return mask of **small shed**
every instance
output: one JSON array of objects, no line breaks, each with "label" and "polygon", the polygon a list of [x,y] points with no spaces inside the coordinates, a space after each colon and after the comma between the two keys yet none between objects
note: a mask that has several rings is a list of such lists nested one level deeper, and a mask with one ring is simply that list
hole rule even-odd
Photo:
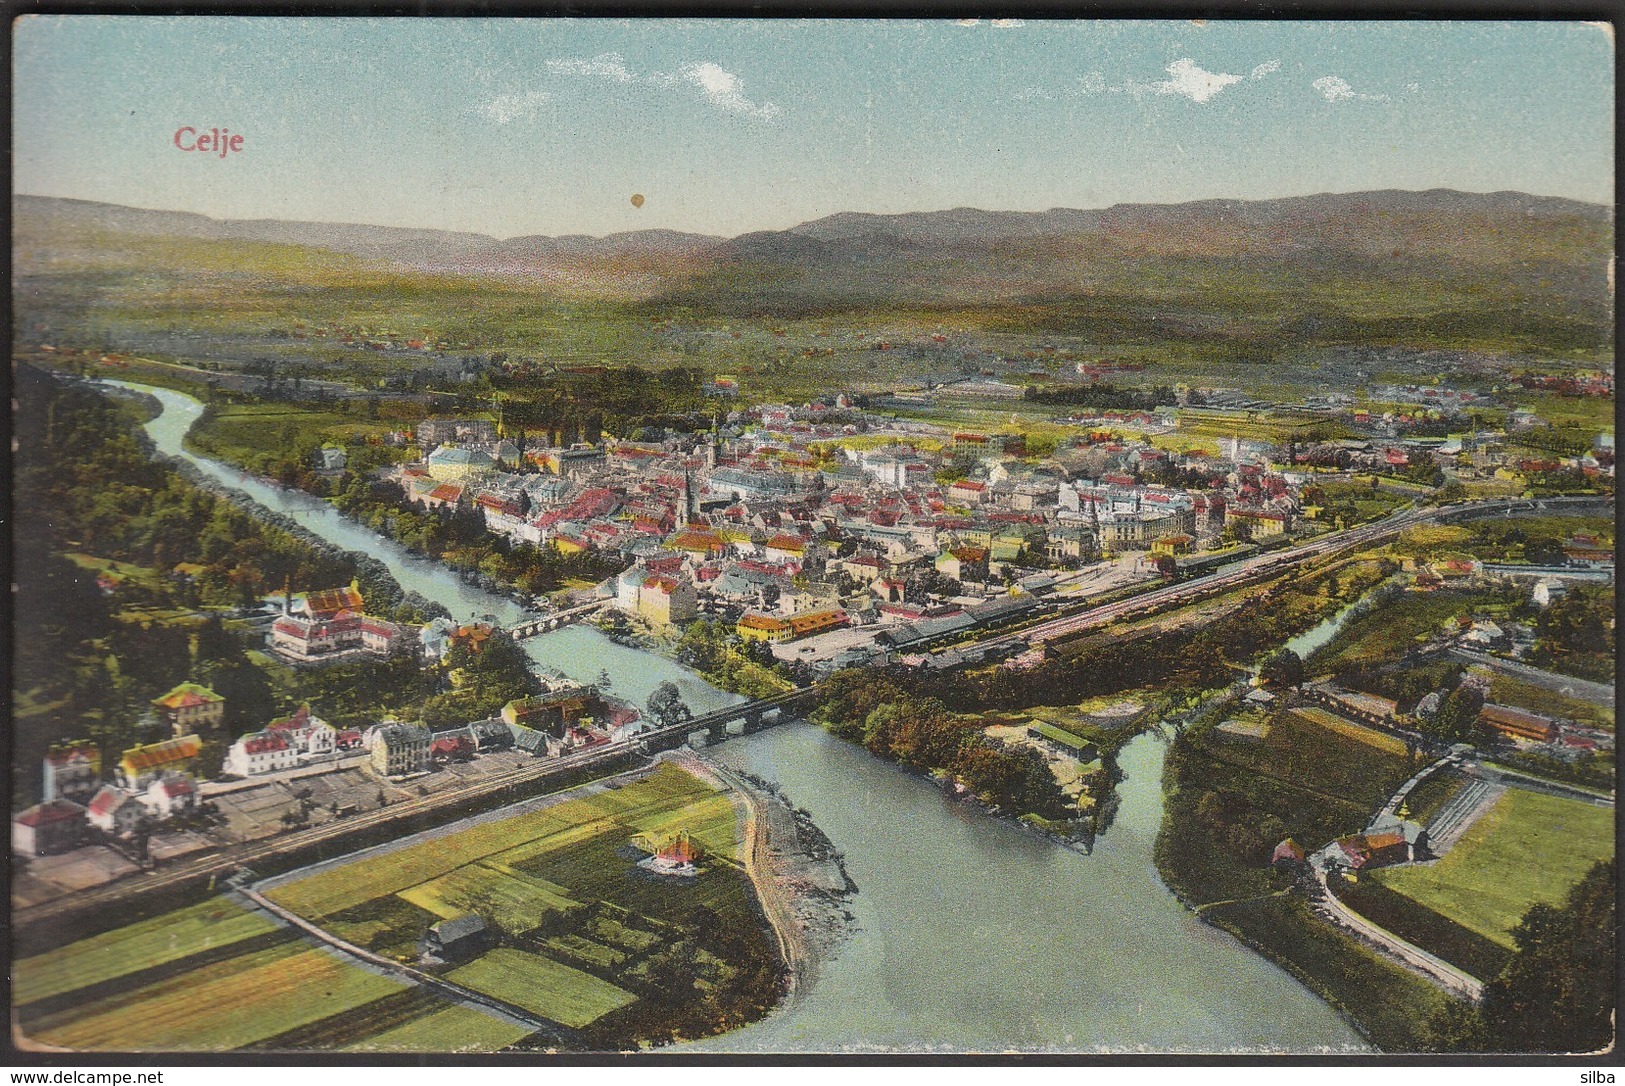
[{"label": "small shed", "polygon": [[1292,838],[1288,837],[1280,842],[1273,851],[1271,861],[1272,865],[1290,867],[1303,864],[1305,860],[1305,854],[1303,848]]},{"label": "small shed", "polygon": [[477,913],[468,913],[456,917],[440,921],[429,927],[419,943],[420,957],[427,961],[447,962],[467,959],[478,955],[490,946],[490,931],[483,917]]}]

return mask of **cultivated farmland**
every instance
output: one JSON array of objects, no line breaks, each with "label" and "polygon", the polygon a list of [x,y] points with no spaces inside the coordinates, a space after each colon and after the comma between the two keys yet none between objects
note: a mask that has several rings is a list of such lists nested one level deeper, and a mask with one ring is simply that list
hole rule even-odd
[{"label": "cultivated farmland", "polygon": [[448,974],[448,979],[545,1016],[573,1028],[583,1027],[610,1012],[635,1001],[636,996],[591,975],[541,956],[507,948],[497,948],[475,961]]},{"label": "cultivated farmland", "polygon": [[173,962],[277,930],[277,925],[267,916],[246,911],[223,898],[212,898],[204,903],[101,934],[15,963],[12,994],[14,1005],[22,1006],[80,989],[97,986],[132,973]]},{"label": "cultivated farmland", "polygon": [[345,1051],[364,1052],[430,1052],[481,1053],[497,1051],[528,1035],[528,1029],[461,1006],[454,1005],[348,1046]]},{"label": "cultivated farmland", "polygon": [[[737,859],[737,820],[733,800],[668,762],[639,779],[613,787],[585,789],[547,807],[479,823],[333,866],[267,891],[268,896],[356,944],[400,961],[418,958],[418,941],[434,922],[475,912],[486,920],[492,943],[433,968],[455,983],[489,994],[575,1030],[592,1025],[595,1037],[612,1044],[655,1035],[675,1016],[689,1037],[704,1024],[693,1020],[701,993],[733,985],[743,976],[754,990],[773,983],[777,968],[759,935],[763,924],[750,882]],[[703,851],[697,876],[679,879],[652,875],[637,866],[646,854],[632,844],[641,834],[660,842],[684,830]],[[420,1023],[395,1019],[373,1036],[350,1036],[345,1043],[407,1047],[428,1043]],[[499,1045],[512,1039],[482,1023],[480,1035]],[[431,1051],[461,1043],[449,1035]],[[613,1013],[638,1004],[632,1018]]]},{"label": "cultivated farmland", "polygon": [[348,965],[328,953],[294,942],[176,976],[156,984],[48,1015],[27,1025],[29,1036],[48,1044],[77,1049],[120,1051],[223,1051],[243,1047],[401,990],[402,983]]}]

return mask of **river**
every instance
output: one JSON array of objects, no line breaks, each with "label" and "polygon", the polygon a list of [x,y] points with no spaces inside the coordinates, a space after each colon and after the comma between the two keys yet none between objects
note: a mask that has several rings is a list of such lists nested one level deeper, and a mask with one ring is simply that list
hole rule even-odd
[{"label": "river", "polygon": [[[711,748],[718,761],[778,782],[840,849],[859,892],[850,899],[857,930],[796,1000],[761,1022],[686,1048],[698,1051],[821,1052],[906,1049],[912,1051],[1352,1051],[1364,1046],[1341,1016],[1287,974],[1183,909],[1156,876],[1152,851],[1162,815],[1163,740],[1146,734],[1124,746],[1120,812],[1090,856],[1068,850],[948,799],[938,788],[807,723],[790,723]],[[339,546],[374,555],[409,589],[446,605],[457,617],[489,613],[506,622],[519,616],[519,605],[466,584],[437,563],[417,558],[308,495],[284,490],[183,449],[182,438],[203,409],[197,400],[169,389],[128,386],[155,396],[165,409],[145,427],[159,447]],[[538,665],[589,681],[607,670],[614,693],[640,705],[660,681],[676,681],[690,707],[699,712],[735,700],[665,658],[616,644],[591,627],[574,626],[525,643]]]}]

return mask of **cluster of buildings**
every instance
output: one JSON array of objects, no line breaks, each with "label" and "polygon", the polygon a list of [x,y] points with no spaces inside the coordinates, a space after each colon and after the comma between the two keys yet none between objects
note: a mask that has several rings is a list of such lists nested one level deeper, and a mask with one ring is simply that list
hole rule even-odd
[{"label": "cluster of buildings", "polygon": [[534,450],[520,460],[538,470],[511,470],[493,447],[494,434],[441,427],[421,436],[451,438],[395,473],[406,499],[427,509],[458,509],[480,515],[487,530],[516,542],[614,554],[629,567],[600,590],[616,607],[657,627],[679,625],[706,613],[753,617],[739,626],[742,636],[768,640],[791,639],[850,622],[919,619],[906,605],[927,603],[917,584],[946,577],[973,598],[1003,594],[1008,583],[1037,569],[1083,566],[1130,550],[1183,556],[1215,543],[1226,532],[1258,540],[1291,532],[1302,515],[1301,478],[1277,470],[1256,449],[1235,447],[1229,457],[1173,453],[1121,437],[1109,416],[1044,458],[1031,458],[1022,436],[965,431],[919,443],[841,442],[863,418],[838,405],[759,407],[751,423],[666,440]]},{"label": "cluster of buildings", "polygon": [[104,780],[101,752],[90,742],[74,743],[50,750],[43,761],[44,787],[42,802],[13,816],[12,828],[13,852],[32,855],[64,851],[78,846],[90,826],[112,837],[131,837],[144,827],[192,811],[197,805],[197,786],[191,771],[202,748],[202,740],[195,733],[135,746],[125,751],[112,769],[112,780]]},{"label": "cluster of buildings", "polygon": [[365,614],[362,593],[353,581],[348,587],[283,595],[283,611],[271,625],[268,645],[276,655],[291,663],[336,662],[362,657],[384,657],[411,647],[415,641],[416,633],[381,617]]},{"label": "cluster of buildings", "polygon": [[[1481,707],[1477,723],[1481,730],[1517,747],[1566,761],[1572,761],[1586,754],[1613,750],[1615,740],[1610,732],[1580,724],[1573,720],[1486,701]],[[1430,717],[1437,712],[1443,698],[1442,692],[1435,691],[1422,697],[1408,714],[1402,714],[1395,700],[1373,694],[1342,689],[1329,682],[1306,684],[1302,693],[1310,700],[1360,722],[1390,729],[1413,727],[1416,719]],[[1464,682],[1481,682],[1470,675]]]},{"label": "cluster of buildings", "polygon": [[419,724],[385,722],[368,729],[362,738],[373,773],[395,780],[427,772],[440,762],[469,760],[494,751],[515,750],[537,757],[555,757],[627,738],[642,727],[638,710],[603,694],[597,687],[557,676],[544,680],[541,693],[507,703],[497,717],[476,721],[459,728],[434,732]]},{"label": "cluster of buildings", "polygon": [[[353,766],[357,758],[378,777],[397,779],[419,775],[449,761],[463,761],[494,750],[517,750],[538,757],[552,757],[630,737],[642,728],[639,711],[591,686],[557,676],[545,679],[540,693],[505,705],[499,716],[437,733],[417,724],[386,721],[362,730],[335,727],[312,712],[308,704],[230,742],[224,753],[220,781],[261,778],[322,763]],[[68,851],[83,843],[88,828],[101,832],[104,839],[125,839],[197,809],[204,779],[200,763],[206,737],[218,737],[226,700],[197,683],[184,683],[152,704],[175,735],[127,749],[105,775],[101,750],[89,740],[52,749],[43,760],[43,800],[13,817],[13,851],[26,856]]]}]

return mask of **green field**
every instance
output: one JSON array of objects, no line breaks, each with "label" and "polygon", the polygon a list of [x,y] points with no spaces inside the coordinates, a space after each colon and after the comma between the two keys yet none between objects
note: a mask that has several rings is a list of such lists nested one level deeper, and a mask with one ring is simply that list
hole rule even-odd
[{"label": "green field", "polygon": [[1412,773],[1401,744],[1395,749],[1375,746],[1350,731],[1366,732],[1348,724],[1333,731],[1301,715],[1301,710],[1290,710],[1273,716],[1267,737],[1257,744],[1228,744],[1223,751],[1224,761],[1247,764],[1255,772],[1303,790],[1308,790],[1374,810]]},{"label": "green field", "polygon": [[401,990],[402,984],[344,963],[325,952],[294,943],[224,961],[127,993],[121,993],[42,1017],[28,1026],[29,1036],[47,1044],[76,1049],[119,1051],[224,1051],[239,1048],[328,1017]]},{"label": "green field", "polygon": [[108,932],[14,963],[12,1004],[22,1006],[68,992],[97,985],[136,971],[171,962],[275,930],[278,926],[265,914],[248,912],[220,897],[198,905]]},{"label": "green field", "polygon": [[1377,871],[1373,877],[1384,885],[1506,947],[1512,947],[1511,930],[1535,902],[1560,903],[1566,893],[1596,861],[1613,857],[1614,811],[1580,801],[1513,789],[1504,794],[1491,810],[1472,827],[1446,856],[1432,864]]},{"label": "green field", "polygon": [[576,905],[561,888],[541,880],[479,864],[457,869],[440,878],[400,892],[399,898],[447,920],[471,911],[484,912],[505,931],[522,932],[538,926],[549,914],[570,909]]},{"label": "green field", "polygon": [[1415,646],[1418,641],[1439,632],[1446,621],[1473,609],[1474,597],[1448,589],[1429,594],[1408,593],[1351,621],[1310,658],[1312,674],[1323,674],[1348,666],[1373,666],[1388,661]]},{"label": "green field", "polygon": [[199,445],[240,464],[252,454],[326,444],[346,444],[391,429],[388,423],[366,422],[335,413],[279,403],[221,406],[198,426],[194,439]]},{"label": "green field", "polygon": [[540,956],[500,947],[447,975],[450,980],[501,999],[573,1028],[583,1027],[610,1012],[636,1001],[634,995],[588,974]]},{"label": "green field", "polygon": [[1524,708],[1548,715],[1570,718],[1580,723],[1612,730],[1615,726],[1615,712],[1613,706],[1602,706],[1535,685],[1498,671],[1490,671],[1491,684],[1488,700],[1494,703]]},{"label": "green field", "polygon": [[[741,972],[714,952],[741,957],[772,952],[738,936],[762,926],[752,887],[737,858],[737,817],[732,798],[668,762],[631,783],[581,792],[553,806],[479,824],[325,870],[271,890],[268,895],[346,939],[390,958],[415,959],[417,941],[434,920],[477,912],[492,924],[501,942],[481,957],[452,967],[447,978],[496,996],[575,1029],[591,1025],[599,1043],[618,1044],[671,1029],[671,1014],[697,1014],[698,993],[670,1000],[649,965],[683,954],[693,965],[696,985],[724,986]],[[640,834],[662,841],[683,829],[703,851],[697,877],[676,880],[656,878],[638,868]],[[460,1042],[450,1036],[434,1046],[404,1011],[372,1038],[355,1031],[333,1034],[340,1043],[368,1049],[382,1040],[401,1048],[430,1043],[430,1050],[451,1050]],[[598,1019],[647,995],[657,996],[634,1021]],[[740,984],[736,998],[761,999],[759,991]],[[685,1036],[708,1027],[701,1021],[681,1027]],[[773,974],[757,972],[750,983],[759,985]],[[499,1031],[492,1046],[514,1041]]]},{"label": "green field", "polygon": [[1347,720],[1325,709],[1314,706],[1305,706],[1292,709],[1290,713],[1305,723],[1319,727],[1387,754],[1404,757],[1407,752],[1405,744],[1393,736]]},{"label": "green field", "polygon": [[452,1005],[426,1016],[347,1046],[345,1051],[384,1053],[480,1053],[495,1052],[529,1035],[529,1030],[462,1006]]}]

